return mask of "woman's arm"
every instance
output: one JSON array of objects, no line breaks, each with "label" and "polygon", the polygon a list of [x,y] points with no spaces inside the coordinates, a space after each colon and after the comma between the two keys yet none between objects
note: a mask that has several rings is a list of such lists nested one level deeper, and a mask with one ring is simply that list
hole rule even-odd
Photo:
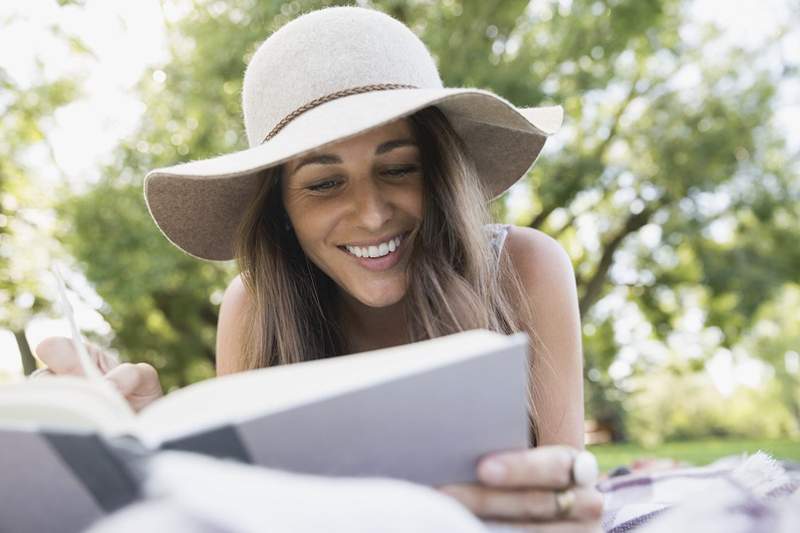
[{"label": "woman's arm", "polygon": [[569,256],[557,241],[536,229],[511,226],[506,242],[506,248],[525,288],[534,313],[533,328],[539,338],[535,346],[539,347],[538,353],[534,353],[533,372],[535,376],[537,411],[539,426],[539,445],[563,444],[582,449],[584,444],[583,363],[580,320],[575,276]]},{"label": "woman's arm", "polygon": [[577,293],[573,270],[568,256],[556,241],[537,230],[511,226],[506,245],[512,264],[519,274],[527,296],[533,307],[533,329],[539,339],[533,344],[539,348],[534,354],[533,369],[539,427],[539,447],[530,449],[499,451],[482,458],[477,466],[478,484],[450,485],[438,488],[453,497],[479,516],[502,521],[518,527],[530,527],[525,531],[568,531],[601,532],[600,519],[603,508],[603,498],[594,485],[596,477],[596,462],[588,452],[577,453],[583,446],[582,348]]},{"label": "woman's arm", "polygon": [[218,376],[236,372],[240,367],[240,362],[243,355],[243,346],[246,324],[246,310],[248,303],[248,296],[245,286],[238,275],[230,283],[224,294],[219,313],[216,343],[216,370]]}]

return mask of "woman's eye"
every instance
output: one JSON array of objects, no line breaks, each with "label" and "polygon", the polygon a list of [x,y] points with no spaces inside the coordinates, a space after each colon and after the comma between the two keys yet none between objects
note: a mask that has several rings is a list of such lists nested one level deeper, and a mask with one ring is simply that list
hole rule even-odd
[{"label": "woman's eye", "polygon": [[310,186],[309,185],[308,189],[315,192],[322,192],[330,190],[336,186],[337,182],[336,180],[326,180]]},{"label": "woman's eye", "polygon": [[[419,166],[415,165],[404,165],[406,166],[395,167],[384,170],[382,174],[391,178],[399,178],[417,171]],[[326,179],[305,188],[313,192],[328,192],[337,188],[340,183],[340,179],[332,178],[334,179]]]},{"label": "woman's eye", "polygon": [[417,170],[417,167],[414,165],[407,165],[409,166],[398,167],[392,168],[385,171],[385,175],[386,174],[393,177],[399,177],[408,174]]}]

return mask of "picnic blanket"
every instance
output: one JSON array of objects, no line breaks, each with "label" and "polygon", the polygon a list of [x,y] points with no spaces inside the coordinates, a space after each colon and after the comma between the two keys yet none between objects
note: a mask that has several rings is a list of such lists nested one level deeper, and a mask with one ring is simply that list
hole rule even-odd
[{"label": "picnic blanket", "polygon": [[[122,509],[94,525],[88,533],[123,533],[160,530],[182,533],[257,532],[352,532],[387,531],[491,533],[514,532],[515,527],[478,519],[454,500],[428,487],[403,481],[379,478],[328,478],[272,470],[181,452],[162,452],[150,464],[144,501]],[[686,533],[694,531],[736,533],[768,531],[784,533],[800,531],[800,471],[788,468],[760,452],[749,457],[730,457],[705,467],[672,469],[653,472],[638,472],[601,480],[596,487],[606,495],[602,527],[605,532]]]},{"label": "picnic blanket", "polygon": [[699,531],[712,533],[765,532],[787,533],[800,531],[800,466],[788,462],[782,464],[761,451],[749,456],[731,456],[704,467],[666,469],[661,471],[635,473],[601,480],[596,487],[604,494],[603,530],[608,533],[617,533],[634,531],[644,533],[666,533]]}]

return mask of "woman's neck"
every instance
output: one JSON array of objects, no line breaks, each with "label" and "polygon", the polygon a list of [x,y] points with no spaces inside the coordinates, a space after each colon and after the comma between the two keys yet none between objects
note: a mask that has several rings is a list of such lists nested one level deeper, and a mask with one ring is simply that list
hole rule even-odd
[{"label": "woman's neck", "polygon": [[348,345],[348,352],[353,353],[394,346],[408,343],[407,326],[404,301],[388,306],[376,308],[365,305],[348,294],[342,294],[339,300],[339,308],[342,321],[343,332]]}]

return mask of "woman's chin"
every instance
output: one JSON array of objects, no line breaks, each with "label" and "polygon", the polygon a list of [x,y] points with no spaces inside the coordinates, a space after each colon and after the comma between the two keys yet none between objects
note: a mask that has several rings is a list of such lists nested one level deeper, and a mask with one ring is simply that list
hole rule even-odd
[{"label": "woman's chin", "polygon": [[390,306],[396,304],[402,300],[406,292],[405,287],[391,288],[376,288],[372,290],[363,290],[353,294],[361,303],[367,306],[377,308]]}]

